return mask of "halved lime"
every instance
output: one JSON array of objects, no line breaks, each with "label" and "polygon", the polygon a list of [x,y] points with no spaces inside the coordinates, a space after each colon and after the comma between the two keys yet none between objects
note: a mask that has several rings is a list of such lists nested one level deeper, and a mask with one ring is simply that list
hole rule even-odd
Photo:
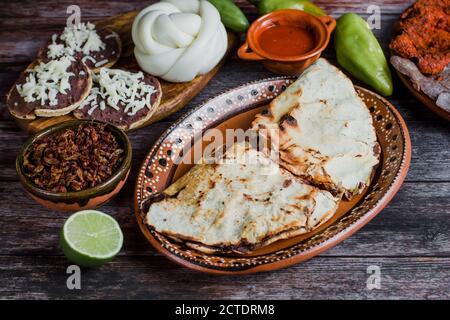
[{"label": "halved lime", "polygon": [[60,242],[61,248],[68,259],[77,265],[89,267],[99,266],[112,260],[121,249],[123,242],[123,235],[119,225],[115,219],[105,213],[95,210],[84,210],[73,214],[66,221],[61,231]]}]

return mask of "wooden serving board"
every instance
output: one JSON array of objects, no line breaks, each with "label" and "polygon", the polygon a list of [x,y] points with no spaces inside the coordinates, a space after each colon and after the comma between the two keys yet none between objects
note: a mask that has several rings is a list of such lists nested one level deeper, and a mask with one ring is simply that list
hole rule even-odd
[{"label": "wooden serving board", "polygon": [[[225,61],[228,54],[237,42],[237,37],[235,34],[228,32],[228,50],[225,56],[216,67],[206,74],[198,76],[192,81],[184,83],[170,83],[160,79],[162,90],[162,97],[161,104],[150,119],[138,128],[142,128],[162,119],[177,111],[183,107],[202,90],[218,71]],[[93,22],[100,28],[108,28],[118,33],[122,42],[122,54],[120,59],[112,68],[117,68],[138,71],[139,68],[133,54],[134,46],[131,36],[131,29],[133,21],[139,11],[135,11],[115,16]],[[49,126],[69,120],[76,119],[71,113],[67,115],[48,118],[38,118],[31,120],[19,119],[15,118],[19,127],[30,133],[35,133]]]}]

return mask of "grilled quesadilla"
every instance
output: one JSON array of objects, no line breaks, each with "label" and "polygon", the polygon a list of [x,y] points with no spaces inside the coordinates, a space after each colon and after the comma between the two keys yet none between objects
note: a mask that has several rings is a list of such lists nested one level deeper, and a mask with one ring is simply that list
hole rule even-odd
[{"label": "grilled quesadilla", "polygon": [[215,164],[198,164],[163,192],[152,196],[145,222],[156,231],[176,240],[185,242],[188,246],[207,253],[218,252],[227,252],[246,253],[280,239],[284,239],[308,232],[313,230],[332,217],[336,210],[339,200],[330,193],[309,185],[283,168],[263,153],[251,148],[247,144],[237,143],[225,153],[224,157]]},{"label": "grilled quesadilla", "polygon": [[[266,138],[277,143],[280,151],[281,165],[294,174],[303,178],[312,184],[330,191],[334,194],[344,194],[348,200],[361,192],[369,184],[374,167],[378,164],[380,151],[370,112],[355,90],[351,81],[340,71],[324,59],[320,59],[306,69],[303,73],[288,89],[271,102],[267,110],[258,115],[253,123],[254,129],[267,132]],[[279,128],[277,136],[273,134]]]}]

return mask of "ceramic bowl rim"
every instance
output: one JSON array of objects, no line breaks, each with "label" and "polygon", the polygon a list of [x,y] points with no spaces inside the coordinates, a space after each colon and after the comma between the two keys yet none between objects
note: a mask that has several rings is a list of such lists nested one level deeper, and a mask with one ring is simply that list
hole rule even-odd
[{"label": "ceramic bowl rim", "polygon": [[[330,41],[332,31],[328,30],[324,22],[318,17],[303,11],[294,9],[283,9],[267,13],[260,17],[253,22],[248,30],[247,39],[250,49],[258,55],[267,60],[283,62],[299,62],[321,54],[325,49]],[[278,16],[279,15],[293,15],[299,17],[303,17],[303,20],[310,18],[316,22],[316,26],[312,26],[320,33],[324,35],[324,36],[311,50],[300,55],[281,57],[283,56],[271,56],[268,52],[261,50],[259,45],[255,45],[256,40],[253,35],[259,25],[274,16]]]},{"label": "ceramic bowl rim", "polygon": [[[126,133],[115,125],[106,122],[95,120],[70,120],[50,126],[34,134],[28,138],[21,148],[16,158],[16,171],[24,188],[34,195],[44,199],[53,201],[70,200],[72,201],[83,200],[107,193],[113,187],[118,184],[131,168],[132,150],[130,141]],[[52,192],[38,187],[26,177],[23,171],[23,157],[27,149],[37,140],[55,133],[66,128],[77,127],[85,123],[105,124],[108,130],[112,132],[119,140],[122,143],[125,150],[125,157],[120,166],[113,175],[97,186],[79,191],[63,192]]]}]

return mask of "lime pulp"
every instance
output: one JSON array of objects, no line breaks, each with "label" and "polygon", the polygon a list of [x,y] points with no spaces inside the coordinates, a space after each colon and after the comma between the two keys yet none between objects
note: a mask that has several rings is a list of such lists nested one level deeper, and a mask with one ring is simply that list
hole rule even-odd
[{"label": "lime pulp", "polygon": [[60,244],[63,251],[67,258],[74,263],[79,265],[89,267],[99,266],[112,260],[119,252],[123,243],[123,235],[119,225],[115,219],[105,213],[95,210],[84,210],[73,214],[66,221],[61,231],[60,240]]}]

